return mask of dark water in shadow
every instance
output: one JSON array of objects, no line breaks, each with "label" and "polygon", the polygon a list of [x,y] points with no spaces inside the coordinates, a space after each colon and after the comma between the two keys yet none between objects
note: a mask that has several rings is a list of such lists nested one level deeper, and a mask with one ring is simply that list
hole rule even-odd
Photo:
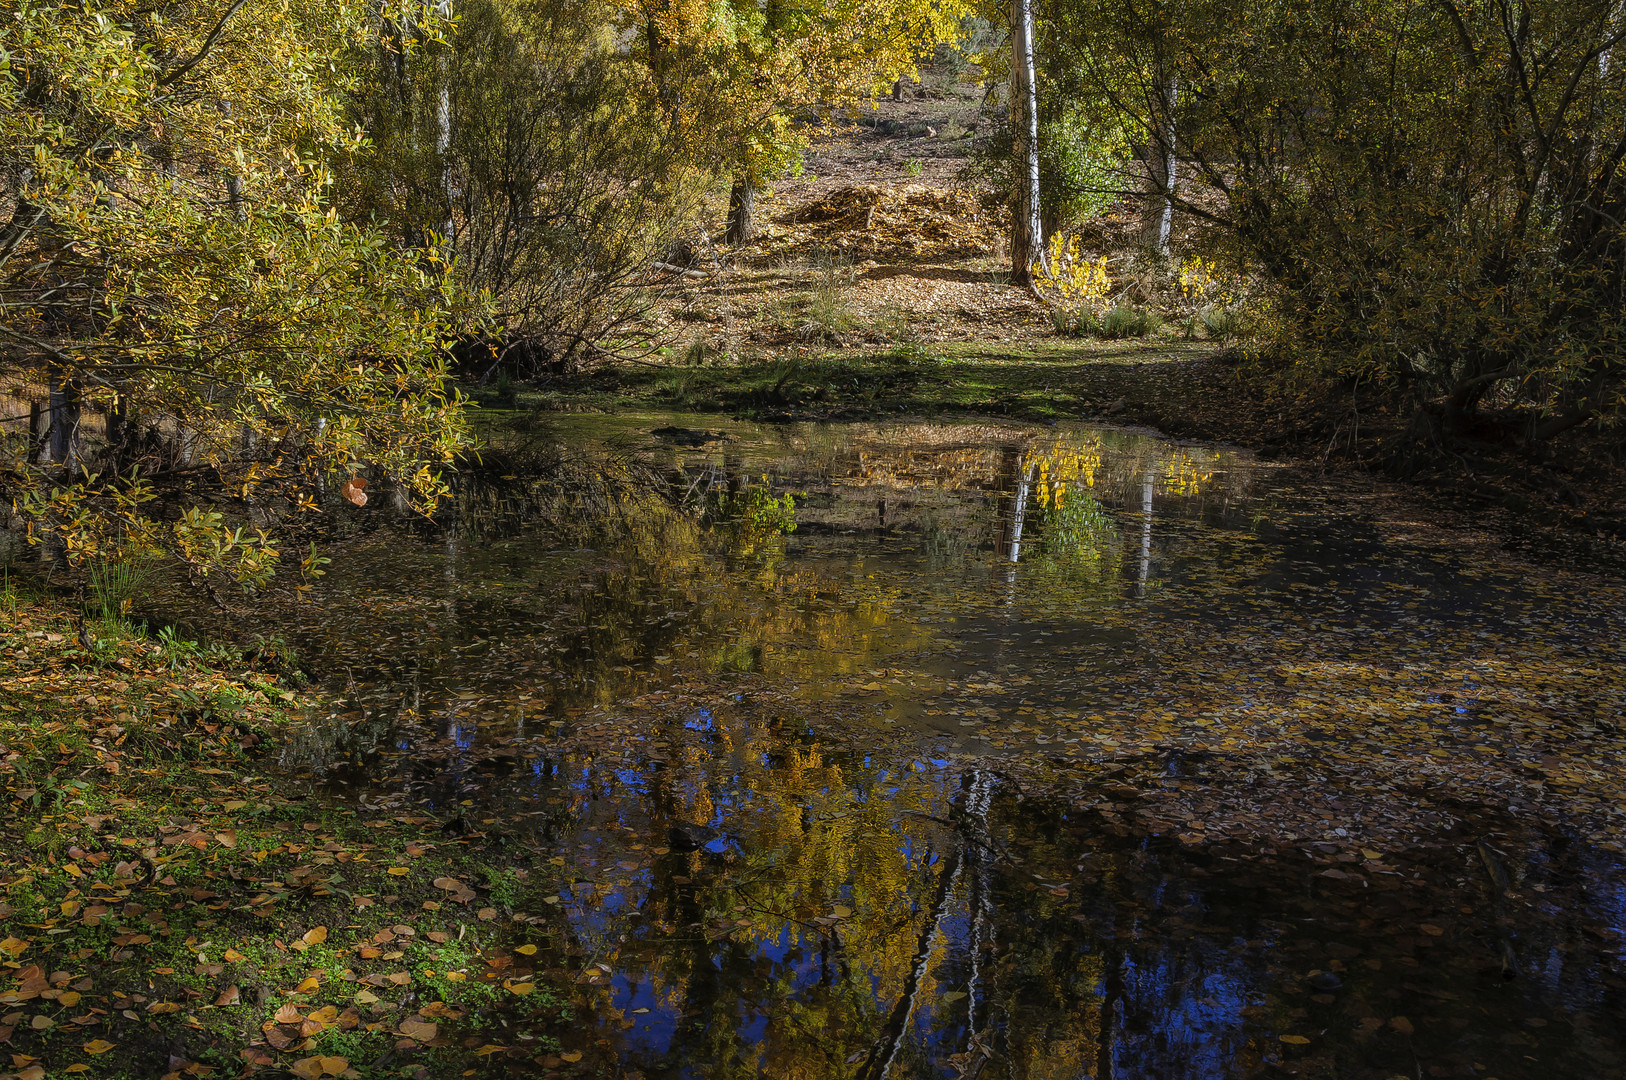
[{"label": "dark water in shadow", "polygon": [[1272,470],[1225,452],[1095,429],[935,425],[758,428],[705,417],[632,417],[561,422],[588,471],[638,466],[666,477],[686,509],[649,499],[541,515],[519,481],[436,529],[388,518],[338,549],[317,615],[289,612],[286,632],[348,691],[288,759],[387,805],[421,805],[533,863],[563,921],[548,964],[579,989],[589,1062],[648,1077],[1601,1077],[1622,1075],[1626,882],[1620,866],[1622,590],[1604,579],[1534,575],[1396,524],[1380,525],[1345,493],[1286,488]]}]

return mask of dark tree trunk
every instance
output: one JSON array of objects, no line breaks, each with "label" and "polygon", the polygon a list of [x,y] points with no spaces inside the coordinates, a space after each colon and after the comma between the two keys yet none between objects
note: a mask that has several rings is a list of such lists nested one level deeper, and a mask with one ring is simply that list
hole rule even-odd
[{"label": "dark tree trunk", "polygon": [[730,205],[726,231],[724,236],[725,242],[736,246],[750,241],[755,236],[754,205],[755,188],[744,179],[735,179],[730,194]]},{"label": "dark tree trunk", "polygon": [[29,401],[29,438],[27,450],[27,464],[37,466],[47,441],[49,426],[48,414],[38,401]]},{"label": "dark tree trunk", "polygon": [[108,446],[115,456],[125,437],[127,429],[128,405],[125,398],[120,397],[115,400],[114,406],[105,413],[105,433]]},{"label": "dark tree trunk", "polygon": [[66,465],[71,470],[77,462],[79,438],[80,409],[77,390],[69,381],[53,380],[50,395],[51,426],[50,431],[50,457],[54,463]]}]

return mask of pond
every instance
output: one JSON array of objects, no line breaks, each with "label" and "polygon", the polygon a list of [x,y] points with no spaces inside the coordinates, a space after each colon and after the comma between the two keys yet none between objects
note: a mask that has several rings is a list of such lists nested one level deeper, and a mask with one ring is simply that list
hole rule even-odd
[{"label": "pond", "polygon": [[[1524,566],[1375,504],[1371,491],[1321,486],[1235,452],[1088,427],[899,423],[757,427],[713,416],[560,417],[536,441],[562,447],[550,480],[492,472],[435,526],[391,512],[387,498],[356,514],[317,597],[285,630],[327,676],[338,703],[286,750],[286,763],[381,805],[427,808],[456,836],[484,835],[557,877],[544,968],[577,990],[581,1047],[625,1077],[996,1078],[1621,1076],[1626,1060],[1626,878],[1622,872],[1622,588],[1616,580]],[[657,480],[665,498],[617,494]]]}]

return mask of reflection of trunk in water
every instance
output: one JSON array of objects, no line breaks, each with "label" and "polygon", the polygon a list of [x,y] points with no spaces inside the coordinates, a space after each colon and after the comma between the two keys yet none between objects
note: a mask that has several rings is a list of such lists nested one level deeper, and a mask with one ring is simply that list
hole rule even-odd
[{"label": "reflection of trunk in water", "polygon": [[979,1029],[979,1019],[984,1026],[992,1026],[992,987],[984,987],[981,955],[985,947],[991,949],[994,939],[994,917],[992,867],[994,850],[988,823],[988,814],[996,781],[991,773],[978,769],[971,772],[965,816],[965,832],[968,842],[966,859],[969,865],[968,903],[971,928],[969,946],[971,969],[967,987],[968,1007],[966,1052],[971,1055],[959,1075],[966,1080],[977,1075],[992,1052],[984,1040],[984,1032]]},{"label": "reflection of trunk in water", "polygon": [[[965,868],[970,868],[969,898],[972,927],[971,953],[972,971],[968,986],[969,1032],[968,1046],[981,1047],[976,1027],[979,1000],[986,1006],[988,994],[981,992],[980,950],[985,934],[991,942],[993,906],[990,893],[989,868],[993,848],[988,833],[987,816],[996,779],[992,774],[980,769],[967,774],[963,822],[957,830],[959,842],[948,854],[939,873],[938,889],[921,935],[905,985],[882,1033],[856,1075],[855,1080],[884,1080],[903,1045],[939,937],[953,902],[957,884]],[[973,1063],[982,1060],[980,1053]]]},{"label": "reflection of trunk in water", "polygon": [[1142,498],[1143,528],[1142,533],[1141,555],[1136,592],[1136,597],[1144,597],[1148,586],[1151,563],[1151,548],[1153,521],[1154,477],[1149,468],[1143,475]]},{"label": "reflection of trunk in water", "polygon": [[1016,564],[1020,561],[1026,510],[1037,463],[1029,463],[1024,468],[1022,448],[1011,446],[1003,450],[998,482],[1000,491],[998,510],[1001,530],[996,553],[997,560],[1005,566],[1004,581],[1007,591],[1007,604],[1015,603]]},{"label": "reflection of trunk in water", "polygon": [[927,922],[922,930],[911,968],[902,993],[879,1039],[858,1071],[855,1080],[884,1080],[904,1041],[936,942],[948,913],[956,884],[961,872],[961,847],[957,845],[946,855],[939,877],[938,889]]}]

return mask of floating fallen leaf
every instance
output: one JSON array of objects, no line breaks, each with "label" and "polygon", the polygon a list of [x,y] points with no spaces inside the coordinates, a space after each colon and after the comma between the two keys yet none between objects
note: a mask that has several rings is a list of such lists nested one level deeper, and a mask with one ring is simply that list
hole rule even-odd
[{"label": "floating fallen leaf", "polygon": [[438,1025],[432,1022],[414,1019],[402,1020],[399,1031],[403,1034],[420,1042],[428,1042],[434,1039],[438,1033]]},{"label": "floating fallen leaf", "polygon": [[1279,1040],[1283,1043],[1293,1045],[1307,1045],[1312,1041],[1308,1038],[1300,1035],[1280,1035]]},{"label": "floating fallen leaf", "polygon": [[1409,1035],[1415,1032],[1414,1024],[1405,1016],[1397,1016],[1392,1018],[1388,1022],[1390,1027],[1403,1034]]},{"label": "floating fallen leaf", "polygon": [[527,956],[534,955],[538,950],[537,945],[528,943],[516,947],[514,950],[518,954]]},{"label": "floating fallen leaf", "polygon": [[479,1057],[487,1056],[505,1051],[507,1047],[495,1044],[486,1044],[474,1050],[474,1056]]},{"label": "floating fallen leaf", "polygon": [[94,1056],[103,1054],[115,1048],[115,1044],[103,1039],[95,1039],[83,1045],[84,1051]]},{"label": "floating fallen leaf", "polygon": [[562,1053],[558,1056],[565,1062],[574,1063],[580,1061],[583,1056],[582,1051],[573,1051]]}]

